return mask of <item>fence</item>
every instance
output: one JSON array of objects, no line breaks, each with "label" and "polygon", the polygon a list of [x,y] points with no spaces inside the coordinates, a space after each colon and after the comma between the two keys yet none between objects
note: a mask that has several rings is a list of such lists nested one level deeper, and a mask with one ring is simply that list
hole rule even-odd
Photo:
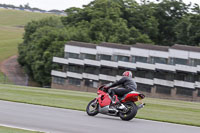
[{"label": "fence", "polygon": [[20,75],[20,76],[16,74],[14,74],[6,76],[5,74],[1,73],[0,74],[0,83],[3,84],[8,84],[19,85],[28,86],[29,82],[29,77],[26,75],[22,75],[24,76]]}]

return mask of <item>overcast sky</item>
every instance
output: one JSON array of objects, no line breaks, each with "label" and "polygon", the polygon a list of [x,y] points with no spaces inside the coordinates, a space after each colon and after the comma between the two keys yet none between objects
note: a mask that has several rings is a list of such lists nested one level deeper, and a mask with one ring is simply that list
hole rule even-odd
[{"label": "overcast sky", "polygon": [[[82,5],[85,5],[94,0],[0,0],[0,3],[3,4],[11,4],[17,6],[22,5],[26,5],[24,4],[30,3],[28,4],[32,7],[35,7],[46,10],[56,9],[60,10],[64,10],[70,7],[82,7]],[[196,3],[200,5],[200,0],[182,0],[186,3],[193,2],[191,3]],[[155,0],[151,0],[149,1],[153,1]],[[136,0],[139,1],[141,0]]]}]

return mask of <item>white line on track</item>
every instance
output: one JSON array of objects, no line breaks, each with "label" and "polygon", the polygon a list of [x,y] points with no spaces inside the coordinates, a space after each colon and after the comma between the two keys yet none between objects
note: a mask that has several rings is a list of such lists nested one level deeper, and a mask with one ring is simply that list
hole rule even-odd
[{"label": "white line on track", "polygon": [[[0,126],[5,127],[17,129],[26,130],[36,132],[42,132],[44,131],[40,131],[28,128],[21,127],[9,125],[1,124],[0,122]],[[51,133],[49,132],[44,132],[47,133]]]}]

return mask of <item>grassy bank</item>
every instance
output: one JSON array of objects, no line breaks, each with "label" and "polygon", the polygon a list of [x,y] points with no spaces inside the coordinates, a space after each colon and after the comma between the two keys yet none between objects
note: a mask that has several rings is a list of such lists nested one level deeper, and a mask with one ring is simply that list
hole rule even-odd
[{"label": "grassy bank", "polygon": [[0,126],[0,133],[39,133],[41,132],[36,132],[25,130],[18,129],[14,128],[11,128]]},{"label": "grassy bank", "polygon": [[1,62],[5,59],[9,58],[9,57],[17,54],[17,48],[18,44],[22,42],[23,32],[24,34],[24,29],[23,27],[29,22],[33,20],[38,20],[47,17],[52,16],[56,16],[52,14],[35,13],[22,11],[4,9],[0,9],[0,62]]},{"label": "grassy bank", "polygon": [[[0,84],[0,99],[5,100],[19,102],[49,106],[63,108],[79,110],[85,111],[85,109],[89,101],[93,99],[93,98],[97,96],[95,93],[91,93],[71,91],[52,89],[39,88],[25,87],[8,85],[4,85]],[[140,110],[137,115],[137,118],[147,119],[175,123],[190,125],[196,126],[200,126],[200,103],[194,102],[179,101],[169,100],[147,98],[145,99],[146,107]]]}]

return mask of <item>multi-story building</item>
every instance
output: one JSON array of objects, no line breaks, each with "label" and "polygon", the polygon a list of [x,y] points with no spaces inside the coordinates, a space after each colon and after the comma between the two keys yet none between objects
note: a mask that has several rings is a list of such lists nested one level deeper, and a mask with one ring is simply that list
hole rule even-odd
[{"label": "multi-story building", "polygon": [[133,72],[134,78],[138,86],[138,91],[140,91],[151,97],[165,98],[176,99],[181,99],[195,101],[200,101],[200,47],[196,47],[181,45],[177,44],[171,47],[151,45],[145,44],[125,45],[109,43],[102,43],[98,45],[88,43],[84,43],[80,42],[70,41],[65,46],[65,53],[64,57],[54,57],[52,62],[62,65],[62,70],[52,70],[51,74],[52,76],[52,88],[56,88],[76,90],[85,91],[96,92],[98,86],[109,82],[113,82],[120,79],[123,72],[129,70]]}]

